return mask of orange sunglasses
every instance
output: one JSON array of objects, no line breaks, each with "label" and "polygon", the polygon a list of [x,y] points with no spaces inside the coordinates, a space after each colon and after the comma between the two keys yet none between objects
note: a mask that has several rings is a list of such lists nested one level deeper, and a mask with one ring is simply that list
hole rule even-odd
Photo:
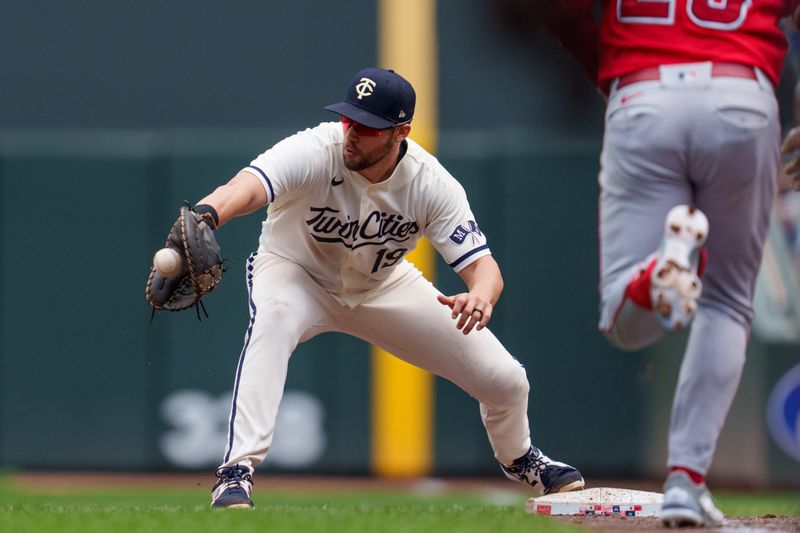
[{"label": "orange sunglasses", "polygon": [[384,131],[391,129],[392,128],[378,129],[369,127],[355,121],[344,116],[340,115],[340,120],[346,132],[347,128],[353,128],[359,136],[376,137],[381,136]]}]

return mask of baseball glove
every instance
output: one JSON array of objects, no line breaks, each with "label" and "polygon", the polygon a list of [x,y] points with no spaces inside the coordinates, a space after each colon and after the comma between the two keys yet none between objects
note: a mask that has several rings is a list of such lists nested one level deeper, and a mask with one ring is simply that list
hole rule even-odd
[{"label": "baseball glove", "polygon": [[146,299],[153,309],[153,314],[157,310],[180,311],[198,305],[198,319],[200,306],[206,311],[200,299],[215,288],[221,280],[224,269],[220,255],[220,248],[214,235],[215,221],[211,214],[207,212],[199,213],[189,206],[181,208],[179,216],[169,232],[165,246],[176,251],[181,259],[180,272],[167,278],[152,267],[146,285]]}]

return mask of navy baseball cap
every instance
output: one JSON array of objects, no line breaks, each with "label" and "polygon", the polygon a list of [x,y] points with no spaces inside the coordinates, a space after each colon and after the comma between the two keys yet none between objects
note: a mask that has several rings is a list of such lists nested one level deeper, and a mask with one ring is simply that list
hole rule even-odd
[{"label": "navy baseball cap", "polygon": [[377,68],[368,68],[360,71],[356,74],[348,87],[345,100],[325,107],[325,109],[346,117],[356,122],[375,129],[384,129],[410,122],[413,117],[415,105],[415,92],[410,83],[394,71]]}]

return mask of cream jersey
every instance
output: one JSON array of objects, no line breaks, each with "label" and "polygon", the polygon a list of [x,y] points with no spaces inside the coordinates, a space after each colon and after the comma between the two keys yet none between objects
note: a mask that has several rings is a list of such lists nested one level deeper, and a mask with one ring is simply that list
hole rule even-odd
[{"label": "cream jersey", "polygon": [[319,285],[342,303],[352,308],[360,303],[394,273],[399,275],[412,267],[404,257],[414,249],[419,238],[426,237],[456,273],[480,257],[490,254],[486,239],[475,220],[462,185],[430,154],[409,138],[404,155],[388,180],[375,184],[345,167],[342,152],[344,134],[340,122],[330,122],[302,131],[283,140],[259,156],[244,170],[258,176],[266,190],[269,204],[259,243],[259,252],[276,254],[301,264]]}]

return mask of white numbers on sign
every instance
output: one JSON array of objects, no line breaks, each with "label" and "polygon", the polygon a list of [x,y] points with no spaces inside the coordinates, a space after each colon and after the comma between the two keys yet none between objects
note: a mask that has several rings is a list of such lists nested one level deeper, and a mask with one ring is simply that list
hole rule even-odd
[{"label": "white numbers on sign", "polygon": [[[184,468],[201,468],[218,466],[224,454],[227,438],[231,393],[214,396],[204,391],[192,390],[178,390],[166,397],[160,407],[161,418],[169,428],[159,439],[159,450],[173,465]],[[327,445],[327,438],[324,428],[324,406],[314,395],[303,391],[287,390],[281,404],[272,445],[266,460],[267,464],[288,468],[304,468],[312,465],[320,459]]]}]

